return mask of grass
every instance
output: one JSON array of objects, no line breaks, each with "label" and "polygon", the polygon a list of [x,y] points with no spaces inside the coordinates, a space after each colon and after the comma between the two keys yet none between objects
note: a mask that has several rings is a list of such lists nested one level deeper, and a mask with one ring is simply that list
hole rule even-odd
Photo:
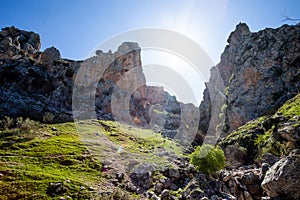
[{"label": "grass", "polygon": [[[105,196],[99,196],[98,191],[106,191],[108,188],[102,188],[101,184],[106,181],[102,172],[102,163],[103,159],[113,159],[118,158],[114,162],[120,162],[120,166],[131,159],[135,159],[141,162],[149,162],[158,166],[171,164],[168,160],[168,156],[159,156],[158,152],[162,149],[175,155],[182,156],[182,147],[169,139],[164,138],[159,134],[147,129],[141,129],[111,121],[100,121],[92,120],[75,123],[49,124],[42,124],[24,129],[18,128],[9,128],[0,132],[0,199],[58,199],[62,197],[76,199],[113,199],[117,196],[121,196],[134,199],[139,198],[119,191],[114,191],[111,195]],[[59,184],[59,191],[54,187]],[[115,147],[122,147],[120,151]],[[121,157],[111,158],[116,155]],[[89,188],[95,188],[90,191]]]},{"label": "grass", "polygon": [[102,128],[101,132],[105,134],[108,139],[116,144],[118,148],[117,152],[121,154],[123,153],[127,156],[127,160],[134,159],[141,163],[149,163],[153,164],[158,167],[163,166],[170,165],[170,160],[168,160],[171,155],[177,156],[184,157],[183,152],[183,147],[178,144],[174,141],[170,139],[162,137],[162,135],[153,131],[149,129],[142,129],[138,128],[128,125],[110,121],[100,121]]},{"label": "grass", "polygon": [[252,144],[257,137],[259,135],[256,133],[263,133],[263,129],[261,126],[262,122],[266,119],[266,116],[264,116],[257,119],[251,121],[244,125],[240,127],[236,130],[234,131],[226,137],[220,142],[220,146],[233,145],[239,145],[246,148],[250,145],[248,144]]},{"label": "grass", "polygon": [[300,93],[293,98],[287,101],[277,112],[277,116],[278,114],[278,113],[282,113],[283,116],[288,117],[300,116]]},{"label": "grass", "polygon": [[134,153],[146,152],[150,152],[158,148],[164,148],[170,151],[174,152],[179,156],[183,156],[182,151],[182,147],[175,142],[167,138],[162,137],[160,133],[156,133],[152,130],[148,129],[142,129],[123,124],[117,122],[107,121],[101,121],[101,124],[106,127],[110,127],[107,129],[103,128],[103,131],[110,140],[115,142],[116,144],[121,145],[124,149]]},{"label": "grass", "polygon": [[[63,124],[55,124],[57,131],[51,131],[53,125],[44,125],[34,133],[30,130],[22,131],[18,129],[14,129],[1,132],[0,147],[0,163],[1,161],[0,172],[2,175],[0,178],[0,199],[55,199],[64,196],[69,196],[75,199],[80,199],[89,198],[91,195],[89,191],[81,190],[82,185],[86,188],[91,187],[95,187],[101,180],[101,163],[90,155],[85,147],[80,140],[75,130],[74,124],[69,123]],[[49,193],[51,183],[61,183],[63,188],[61,194],[53,194]],[[31,134],[30,138],[23,137],[26,133]]]}]

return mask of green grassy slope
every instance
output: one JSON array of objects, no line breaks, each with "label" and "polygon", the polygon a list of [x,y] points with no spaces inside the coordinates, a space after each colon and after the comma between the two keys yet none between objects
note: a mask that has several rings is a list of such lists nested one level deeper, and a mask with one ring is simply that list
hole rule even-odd
[{"label": "green grassy slope", "polygon": [[[164,138],[160,135],[150,130],[137,128],[111,121],[87,121],[78,123],[79,127],[73,123],[51,124],[53,125],[31,123],[33,121],[28,121],[22,125],[16,128],[7,128],[0,132],[0,199],[60,199],[61,197],[73,199],[103,199],[98,191],[111,191],[112,188],[105,188],[106,177],[102,171],[102,161],[113,159],[115,171],[128,169],[123,169],[130,160],[134,159],[141,163],[148,162],[158,165],[168,165],[168,156],[160,156],[162,149],[172,155],[182,156],[182,147],[174,142]],[[125,199],[130,197],[122,194]]]}]

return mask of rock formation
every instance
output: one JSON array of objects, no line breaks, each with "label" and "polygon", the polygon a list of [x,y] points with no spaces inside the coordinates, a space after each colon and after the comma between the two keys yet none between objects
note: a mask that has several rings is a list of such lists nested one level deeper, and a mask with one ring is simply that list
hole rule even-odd
[{"label": "rock formation", "polygon": [[[171,96],[160,87],[147,86],[141,63],[140,48],[137,43],[124,42],[114,54],[110,51],[105,53],[100,50],[96,50],[96,55],[83,61],[74,61],[61,58],[60,52],[53,46],[40,53],[40,36],[35,33],[20,30],[14,27],[3,28],[0,34],[0,100],[1,104],[0,111],[0,119],[5,116],[16,117],[21,116],[42,121],[45,115],[52,116],[51,122],[73,121],[73,114],[79,119],[93,117],[100,119],[113,119],[135,125],[156,127],[160,130],[177,130],[180,126],[182,133],[186,126],[182,125],[191,123],[189,110],[194,110],[194,116],[197,110],[193,105],[187,105],[177,102],[176,98]],[[181,118],[182,109],[187,111],[185,117]],[[80,108],[73,113],[76,103]],[[173,131],[172,138],[179,132]],[[73,111],[72,108],[72,97],[73,99]]]},{"label": "rock formation", "polygon": [[16,117],[20,116],[27,117],[38,120],[42,120],[44,113],[50,113],[55,116],[54,121],[67,121],[72,119],[71,104],[72,101],[71,96],[74,71],[79,67],[79,62],[69,61],[61,59],[58,51],[54,49],[48,49],[44,52],[40,52],[40,36],[36,33],[18,30],[16,27],[4,28],[0,33],[0,99],[1,104],[0,113],[0,117],[7,116]]},{"label": "rock formation", "polygon": [[269,196],[274,197],[278,197],[281,199],[300,199],[300,191],[295,188],[299,188],[300,180],[299,182],[300,170],[299,172],[300,164],[300,154],[299,149],[295,151],[290,153],[287,157],[283,158],[273,165],[266,175],[262,183],[262,188],[267,192]]},{"label": "rock formation", "polygon": [[[211,69],[211,76],[204,93],[204,97],[200,107],[200,117],[199,132],[204,135],[208,132],[213,133],[217,130],[224,136],[251,120],[263,115],[272,114],[287,100],[299,93],[300,83],[300,25],[290,26],[284,25],[276,29],[272,29],[268,28],[258,32],[251,33],[248,27],[245,23],[241,23],[236,26],[236,30],[231,33],[228,39],[228,44],[221,56],[221,60],[219,64]],[[219,119],[221,114],[225,118],[224,122]],[[210,120],[212,128],[209,129]]]}]

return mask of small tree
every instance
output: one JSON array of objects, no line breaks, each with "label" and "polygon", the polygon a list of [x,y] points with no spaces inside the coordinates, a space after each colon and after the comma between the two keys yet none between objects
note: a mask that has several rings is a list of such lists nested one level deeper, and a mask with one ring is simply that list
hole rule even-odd
[{"label": "small tree", "polygon": [[225,160],[226,162],[225,156],[223,150],[218,147],[215,147],[211,145],[205,144],[206,145],[198,146],[195,150],[190,156],[190,162],[195,166],[197,170],[204,173],[208,175],[213,173],[225,167]]}]

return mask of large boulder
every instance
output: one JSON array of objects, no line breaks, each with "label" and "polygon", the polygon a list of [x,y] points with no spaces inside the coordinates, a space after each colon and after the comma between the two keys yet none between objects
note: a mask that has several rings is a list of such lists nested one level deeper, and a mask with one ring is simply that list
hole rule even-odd
[{"label": "large boulder", "polygon": [[300,192],[299,187],[300,181],[299,176],[300,178],[300,150],[293,150],[287,157],[283,158],[274,164],[268,171],[261,185],[263,189],[267,192],[269,196],[274,197],[278,197],[281,199],[300,199]]}]

